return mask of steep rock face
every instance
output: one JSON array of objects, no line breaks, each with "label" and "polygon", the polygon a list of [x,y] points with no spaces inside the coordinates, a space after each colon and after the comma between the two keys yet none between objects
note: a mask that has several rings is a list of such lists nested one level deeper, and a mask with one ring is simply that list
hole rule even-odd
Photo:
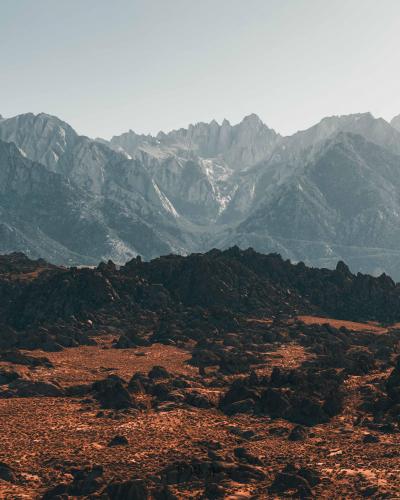
[{"label": "steep rock face", "polygon": [[2,120],[0,131],[0,139],[6,142],[14,142],[26,156],[35,161],[43,164],[53,170],[54,170],[60,158],[68,148],[72,147],[76,140],[77,135],[73,129],[66,123],[55,117],[42,113],[35,115],[31,112]]},{"label": "steep rock face", "polygon": [[54,262],[90,264],[102,258],[112,257],[120,263],[140,253],[149,257],[172,251],[182,251],[184,237],[180,232],[175,211],[141,165],[131,160],[126,160],[116,164],[114,174],[105,176],[101,196],[82,189],[62,175],[49,171],[46,167],[23,156],[14,144],[0,142],[0,217],[1,251],[21,250],[33,256],[43,256]]},{"label": "steep rock face", "polygon": [[[341,133],[326,143],[314,161],[299,169],[267,198],[261,193],[261,204],[241,227],[251,229],[265,227],[276,236],[301,239],[328,240],[334,237],[338,243],[376,246],[383,239],[389,247],[396,248],[399,234],[396,228],[398,224],[399,206],[398,192],[400,185],[397,172],[400,164],[400,158],[358,136]],[[378,220],[385,221],[379,225],[373,222]]]},{"label": "steep rock face", "polygon": [[209,123],[199,123],[190,126],[186,129],[180,129],[167,134],[161,133],[157,136],[160,142],[194,152],[200,156],[208,158],[218,158],[222,159],[235,170],[244,169],[267,157],[273,150],[281,138],[276,132],[266,126],[257,115],[253,114],[246,117],[238,124],[233,126],[225,119],[220,126],[215,120]]},{"label": "steep rock face", "polygon": [[201,225],[208,224],[216,219],[229,201],[232,188],[230,180],[231,170],[227,167],[212,160],[199,158],[186,158],[174,155],[163,158],[155,157],[141,149],[137,155],[163,193],[167,196],[179,214],[191,221]]},{"label": "steep rock face", "polygon": [[231,125],[228,120],[224,120],[221,125],[214,120],[209,123],[200,122],[185,129],[174,130],[168,133],[161,132],[155,137],[137,134],[132,131],[112,138],[108,144],[116,150],[123,150],[133,157],[141,149],[160,154],[169,155],[173,153],[187,158],[194,155],[209,159],[213,158],[225,163],[235,170],[245,169],[268,157],[272,152],[282,137],[264,124],[257,115],[253,114],[246,117],[237,125]]},{"label": "steep rock face", "polygon": [[66,123],[53,116],[42,113],[37,115],[30,113],[3,120],[0,124],[0,139],[6,142],[14,142],[23,153],[32,160],[43,164],[51,171],[61,174],[77,184],[83,189],[96,193],[101,193],[102,184],[107,167],[126,159],[126,154],[117,153],[112,151],[107,147],[84,136],[80,136]]},{"label": "steep rock face", "polygon": [[233,126],[225,119],[220,126],[215,120],[209,123],[201,123],[167,133],[160,132],[156,137],[135,134],[133,131],[112,138],[107,144],[117,151],[123,151],[136,158],[146,165],[160,188],[172,202],[179,213],[193,222],[203,225],[218,219],[229,203],[236,189],[235,172],[244,170],[270,155],[281,137],[263,123],[255,114],[247,116],[238,124]]},{"label": "steep rock face", "polygon": [[[35,249],[42,251],[45,257],[51,256],[56,261],[81,260],[85,263],[90,263],[93,246],[97,244],[99,253],[107,252],[107,229],[94,208],[95,202],[89,195],[57,174],[49,171],[42,165],[31,161],[23,156],[14,144],[0,142],[0,191],[1,195],[0,208],[2,230],[8,238],[2,245],[17,245],[15,249],[25,250],[24,244],[36,255]],[[45,248],[50,241],[49,248]]]}]

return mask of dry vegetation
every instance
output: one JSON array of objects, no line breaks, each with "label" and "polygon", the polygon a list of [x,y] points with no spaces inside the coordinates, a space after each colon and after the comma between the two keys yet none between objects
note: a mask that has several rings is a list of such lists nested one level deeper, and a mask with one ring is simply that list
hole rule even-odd
[{"label": "dry vegetation", "polygon": [[[262,480],[242,483],[232,480],[224,481],[225,498],[267,498],[290,497],[295,493],[269,494],[268,488],[278,471],[291,462],[312,468],[320,474],[321,482],[312,489],[316,498],[398,498],[400,494],[399,478],[400,468],[399,433],[381,435],[379,442],[366,444],[362,440],[367,431],[354,425],[362,387],[385,374],[373,373],[363,376],[351,376],[346,382],[346,397],[343,411],[329,422],[311,427],[309,437],[304,441],[298,442],[287,440],[293,425],[286,420],[242,414],[229,417],[216,408],[204,409],[174,405],[150,409],[102,410],[90,398],[38,397],[0,399],[0,419],[1,461],[12,467],[17,478],[13,483],[0,480],[0,497],[9,500],[38,498],[51,486],[71,479],[70,469],[96,464],[104,466],[104,479],[125,481],[133,476],[155,478],[164,467],[177,461],[190,461],[195,457],[206,460],[210,443],[216,443],[217,453],[229,462],[237,447],[245,447],[251,455],[257,457],[265,476]],[[150,347],[134,349],[112,349],[109,337],[99,338],[97,346],[82,346],[54,353],[30,352],[36,356],[48,356],[54,368],[13,366],[27,378],[59,383],[62,387],[95,381],[112,372],[127,380],[137,371],[147,373],[154,365],[162,365],[175,375],[196,376],[198,370],[187,364],[191,352],[176,347],[155,344]],[[260,372],[270,372],[274,366],[297,367],[311,356],[299,344],[288,343],[277,346],[265,356],[265,365],[258,368]],[[171,489],[178,498],[204,498],[204,482],[193,480],[181,485],[173,485]],[[128,445],[109,447],[108,443],[116,434],[126,437]],[[345,322],[347,327],[371,329],[371,325]],[[251,436],[238,436],[234,430],[253,431]],[[339,326],[343,323],[324,318],[323,321]],[[319,318],[301,318],[309,322],[319,322]],[[2,362],[0,366],[9,367],[13,365]]]}]

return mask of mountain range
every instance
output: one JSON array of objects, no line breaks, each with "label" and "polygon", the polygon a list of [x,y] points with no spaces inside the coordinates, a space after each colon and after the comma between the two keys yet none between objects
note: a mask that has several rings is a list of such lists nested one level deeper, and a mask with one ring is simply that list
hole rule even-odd
[{"label": "mountain range", "polygon": [[339,259],[346,261],[352,270],[378,274],[385,272],[400,280],[400,114],[389,123],[368,113],[327,117],[309,129],[284,137],[263,123],[257,115],[250,115],[234,126],[227,121],[202,123],[154,136],[137,134],[131,130],[108,141],[78,135],[70,125],[51,115],[28,113],[9,118],[0,118],[0,253],[21,251],[34,258],[41,257],[55,264],[74,265],[93,265],[108,258],[120,264],[140,254],[146,260],[163,254],[203,252],[215,247],[223,249],[236,245],[264,252],[276,252],[293,261],[303,261],[309,265],[333,268]]}]

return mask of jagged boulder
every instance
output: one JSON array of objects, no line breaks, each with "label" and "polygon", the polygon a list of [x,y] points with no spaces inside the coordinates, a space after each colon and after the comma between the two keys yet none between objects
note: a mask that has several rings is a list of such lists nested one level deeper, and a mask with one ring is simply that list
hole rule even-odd
[{"label": "jagged boulder", "polygon": [[126,388],[122,379],[115,375],[109,375],[106,379],[100,380],[93,383],[92,388],[95,397],[103,408],[107,408],[119,410],[121,409],[133,407],[134,403],[132,397]]}]

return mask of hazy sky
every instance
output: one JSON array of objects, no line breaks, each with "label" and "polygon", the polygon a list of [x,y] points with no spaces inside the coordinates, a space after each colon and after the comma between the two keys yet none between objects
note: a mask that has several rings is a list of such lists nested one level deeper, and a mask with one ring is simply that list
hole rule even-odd
[{"label": "hazy sky", "polygon": [[0,0],[0,113],[9,116],[29,111],[54,114],[67,121],[80,133],[108,138],[131,128],[138,132],[154,132],[185,126],[191,122],[229,119],[233,124],[254,111],[270,126],[285,135],[307,127],[327,115],[369,111],[388,120],[400,112],[400,0],[29,0]]}]

